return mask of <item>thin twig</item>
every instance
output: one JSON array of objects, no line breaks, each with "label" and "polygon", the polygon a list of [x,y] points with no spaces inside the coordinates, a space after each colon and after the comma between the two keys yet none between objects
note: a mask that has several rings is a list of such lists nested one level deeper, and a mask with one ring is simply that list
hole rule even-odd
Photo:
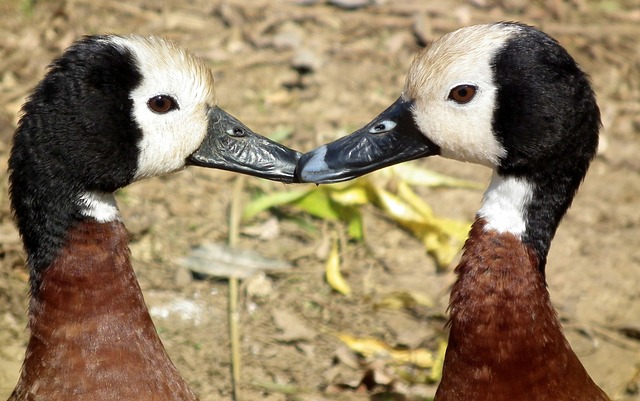
[{"label": "thin twig", "polygon": [[[239,315],[238,308],[238,277],[231,276],[229,279],[229,293],[228,308],[229,329],[231,360],[232,396],[232,401],[238,401],[240,398],[239,393],[240,371],[241,364],[240,343]],[[243,176],[238,176],[234,183],[229,213],[229,230],[228,241],[230,248],[236,248],[239,236],[239,227],[241,215],[241,198],[245,177]]]},{"label": "thin twig", "polygon": [[229,277],[229,298],[228,302],[229,308],[229,331],[230,341],[231,363],[232,393],[232,400],[237,401],[240,399],[239,394],[240,368],[241,363],[240,348],[239,318],[238,307],[238,278],[233,276]]}]

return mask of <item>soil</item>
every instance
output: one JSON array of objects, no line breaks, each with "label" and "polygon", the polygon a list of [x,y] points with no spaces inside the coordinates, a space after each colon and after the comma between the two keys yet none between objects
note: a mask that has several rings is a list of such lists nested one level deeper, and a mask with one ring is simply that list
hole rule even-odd
[{"label": "soil", "polygon": [[[213,0],[168,1],[10,0],[0,2],[0,157],[3,188],[0,192],[0,399],[8,397],[17,380],[27,338],[26,323],[28,280],[20,239],[12,223],[7,194],[6,163],[21,104],[52,59],[81,35],[99,33],[133,33],[162,35],[176,41],[209,62],[216,75],[219,105],[256,130],[304,152],[362,126],[399,96],[412,57],[427,41],[464,25],[512,19],[538,26],[559,40],[592,77],[604,123],[599,154],[555,238],[548,261],[547,281],[569,340],[595,381],[615,400],[640,400],[640,157],[640,4],[635,0],[561,0],[528,2],[520,0],[361,1]],[[393,399],[429,399],[438,384],[428,378],[432,371],[411,365],[395,366],[381,356],[358,357],[337,337],[338,333],[379,340],[393,347],[424,348],[435,353],[446,338],[446,310],[453,268],[439,270],[420,242],[373,206],[364,206],[365,241],[341,241],[341,268],[354,293],[347,297],[332,290],[324,279],[330,232],[347,233],[344,224],[312,218],[290,207],[266,212],[241,223],[237,248],[257,250],[263,257],[288,261],[293,268],[243,280],[240,287],[241,373],[238,399],[292,400],[377,399],[375,393],[393,389]],[[131,248],[136,272],[159,332],[171,358],[202,400],[232,399],[227,314],[229,285],[226,279],[208,279],[189,273],[179,262],[194,246],[209,242],[226,243],[229,233],[229,205],[234,199],[245,204],[258,194],[290,190],[291,186],[246,177],[239,192],[232,191],[238,176],[225,172],[192,168],[166,177],[136,183],[117,194],[123,218],[132,234]],[[464,189],[417,189],[441,217],[472,220],[483,192]],[[490,173],[484,169],[435,158],[415,162],[420,166],[487,185]],[[433,302],[428,305],[415,304],[399,309],[379,308],[380,300],[393,293],[419,294]]]}]

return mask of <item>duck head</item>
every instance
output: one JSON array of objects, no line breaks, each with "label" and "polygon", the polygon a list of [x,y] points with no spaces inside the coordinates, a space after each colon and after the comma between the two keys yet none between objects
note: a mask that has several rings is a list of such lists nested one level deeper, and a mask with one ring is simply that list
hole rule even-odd
[{"label": "duck head", "polygon": [[497,23],[464,28],[446,35],[431,44],[416,56],[410,67],[402,94],[393,104],[362,128],[347,136],[320,147],[302,156],[296,173],[302,182],[326,183],[348,180],[386,166],[408,160],[436,155],[490,167],[503,176],[522,176],[544,170],[540,165],[550,160],[571,158],[579,168],[574,175],[581,179],[598,145],[599,112],[588,80],[570,56],[554,39],[529,26],[513,23]]},{"label": "duck head", "polygon": [[224,169],[284,182],[291,182],[299,153],[257,134],[216,105],[213,73],[205,63],[168,41],[155,37],[106,35],[86,37],[71,46],[60,58],[53,62],[46,76],[38,85],[23,108],[23,115],[14,139],[12,171],[22,171],[17,165],[24,159],[23,150],[28,149],[30,154],[37,154],[39,163],[53,169],[61,168],[61,176],[71,175],[78,185],[86,184],[88,190],[110,192],[135,180],[169,173],[191,165]]},{"label": "duck head", "polygon": [[216,104],[213,74],[205,63],[168,41],[155,37],[103,35],[86,37],[73,44],[52,64],[23,107],[23,114],[15,134],[9,162],[12,209],[32,262],[46,265],[62,242],[67,228],[76,221],[89,217],[105,222],[119,218],[113,192],[137,180],[171,173],[191,165],[228,170],[283,182],[292,182],[299,153],[255,133]]},{"label": "duck head", "polygon": [[486,222],[484,229],[511,233],[534,248],[539,258],[539,266],[543,270],[550,244],[559,223],[569,206],[597,150],[600,125],[600,114],[588,77],[559,43],[537,29],[517,23],[495,23],[464,28],[441,37],[416,56],[409,70],[401,97],[368,124],[350,135],[315,149],[300,158],[296,174],[302,182],[327,183],[348,180],[386,166],[408,160],[436,155],[490,167],[495,172],[478,214]]}]

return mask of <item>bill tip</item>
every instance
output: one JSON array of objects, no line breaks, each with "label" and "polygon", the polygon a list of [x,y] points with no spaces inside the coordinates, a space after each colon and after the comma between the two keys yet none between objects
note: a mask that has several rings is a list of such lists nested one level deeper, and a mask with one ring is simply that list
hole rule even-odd
[{"label": "bill tip", "polygon": [[297,175],[301,182],[315,182],[316,179],[329,169],[325,159],[327,148],[325,144],[302,156],[299,161]]}]

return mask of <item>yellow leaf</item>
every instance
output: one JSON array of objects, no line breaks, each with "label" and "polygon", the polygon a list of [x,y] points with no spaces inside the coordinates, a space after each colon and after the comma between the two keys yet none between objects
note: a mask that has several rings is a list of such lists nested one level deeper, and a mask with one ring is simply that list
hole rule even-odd
[{"label": "yellow leaf", "polygon": [[446,267],[451,263],[460,250],[468,235],[470,228],[470,224],[466,222],[462,222],[441,218],[434,218],[421,234],[423,235],[417,235],[423,242],[427,250],[436,260],[439,267]]},{"label": "yellow leaf", "polygon": [[410,185],[432,187],[443,187],[460,188],[481,190],[484,186],[476,182],[450,177],[419,166],[414,163],[402,163],[389,168],[394,175],[401,177],[403,181]]},{"label": "yellow leaf", "polygon": [[333,237],[332,246],[325,268],[326,279],[329,285],[336,291],[344,295],[349,295],[351,292],[351,288],[345,280],[340,271],[340,262],[337,238]]},{"label": "yellow leaf", "polygon": [[341,334],[338,334],[338,338],[348,346],[352,350],[357,353],[358,353],[367,358],[375,355],[381,353],[386,353],[390,347],[382,341],[376,339],[370,338],[358,338],[345,333]]},{"label": "yellow leaf", "polygon": [[372,187],[375,193],[380,207],[395,220],[401,223],[405,222],[420,223],[424,223],[426,222],[425,218],[408,204],[396,196],[382,188],[378,187]]},{"label": "yellow leaf", "polygon": [[391,356],[395,363],[400,363],[411,364],[420,368],[430,368],[433,366],[434,360],[432,353],[428,349],[419,348],[421,349],[409,350],[394,350],[391,352]]},{"label": "yellow leaf", "polygon": [[470,227],[469,223],[435,217],[430,207],[425,203],[404,183],[400,182],[398,186],[398,192],[402,196],[397,196],[379,187],[371,187],[376,195],[379,206],[392,218],[399,224],[410,231],[423,241],[426,249],[435,259],[439,267],[449,266],[461,248],[463,243],[467,236]]},{"label": "yellow leaf", "polygon": [[429,297],[424,294],[410,291],[397,291],[383,297],[380,301],[376,303],[376,307],[396,310],[413,308],[419,305],[426,306],[433,306],[433,302]]},{"label": "yellow leaf", "polygon": [[398,185],[398,197],[403,200],[408,204],[415,210],[425,217],[425,219],[430,219],[434,217],[433,209],[416,194],[410,187],[406,182],[402,181]]},{"label": "yellow leaf", "polygon": [[443,341],[440,341],[434,362],[431,371],[429,378],[432,382],[437,382],[441,380],[442,376],[442,371],[446,352],[447,346],[447,342]]},{"label": "yellow leaf", "polygon": [[355,184],[343,189],[333,189],[329,191],[329,195],[332,200],[342,205],[349,206],[356,206],[363,205],[369,203],[369,197],[365,186],[356,182]]},{"label": "yellow leaf", "polygon": [[345,343],[351,350],[360,354],[366,358],[378,357],[390,359],[390,363],[397,364],[411,364],[421,368],[430,368],[434,364],[433,356],[429,350],[423,349],[408,350],[404,349],[398,350],[379,340],[371,338],[357,338],[347,334],[338,334],[339,339]]}]

